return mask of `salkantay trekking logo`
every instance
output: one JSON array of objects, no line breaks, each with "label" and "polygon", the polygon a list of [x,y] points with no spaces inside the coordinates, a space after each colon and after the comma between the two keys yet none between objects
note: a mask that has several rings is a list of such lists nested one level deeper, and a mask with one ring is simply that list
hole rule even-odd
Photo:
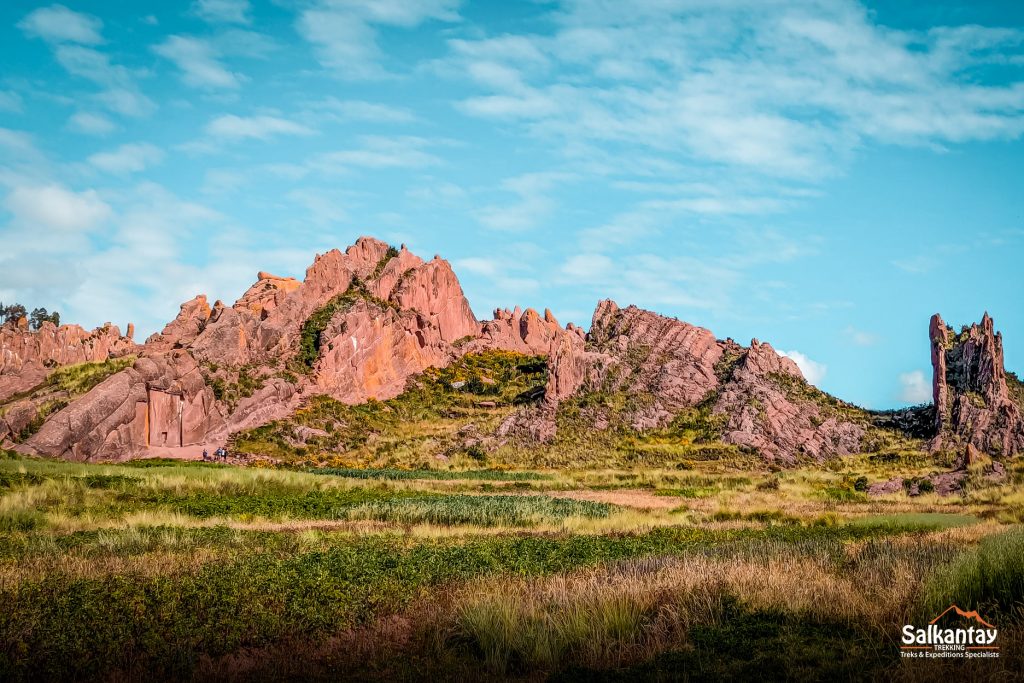
[{"label": "salkantay trekking logo", "polygon": [[[924,628],[909,624],[902,626],[901,653],[904,658],[990,658],[999,657],[999,647],[996,643],[999,631],[995,626],[982,618],[977,611],[965,611],[953,604],[934,619]],[[964,621],[973,623],[965,626]]]}]

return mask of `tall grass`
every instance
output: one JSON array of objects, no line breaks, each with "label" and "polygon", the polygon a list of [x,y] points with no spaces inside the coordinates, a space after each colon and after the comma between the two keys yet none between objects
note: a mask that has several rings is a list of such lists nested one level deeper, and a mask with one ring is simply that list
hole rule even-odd
[{"label": "tall grass", "polygon": [[465,495],[425,496],[371,502],[348,510],[345,515],[347,519],[369,519],[410,525],[424,523],[447,525],[473,525],[481,527],[503,526],[526,527],[561,521],[570,517],[608,518],[614,506],[604,503],[538,496],[491,495],[487,496]]},{"label": "tall grass", "polygon": [[942,569],[929,579],[922,592],[921,616],[927,616],[929,620],[954,603],[964,609],[977,609],[994,618],[1008,618],[1018,622],[1024,614],[1024,529],[1018,527],[1009,531],[983,539],[977,548],[965,548],[949,566]]},{"label": "tall grass", "polygon": [[73,396],[84,394],[108,377],[129,367],[135,362],[135,356],[130,355],[96,362],[89,362],[65,366],[56,369],[47,377],[46,385],[60,389]]}]

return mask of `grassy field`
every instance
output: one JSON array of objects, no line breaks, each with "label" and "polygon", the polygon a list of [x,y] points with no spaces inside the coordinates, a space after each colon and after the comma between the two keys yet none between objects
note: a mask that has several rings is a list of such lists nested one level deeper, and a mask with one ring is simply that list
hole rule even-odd
[{"label": "grassy field", "polygon": [[[935,463],[852,458],[832,469],[729,470],[712,461],[692,470],[636,468],[533,470],[458,468],[446,462],[424,469],[270,469],[156,460],[113,465],[54,462],[4,454],[0,467],[0,679],[393,680],[492,678],[498,680],[719,680],[723,678],[858,679],[1009,678],[1023,666],[1024,530],[1018,525],[1024,467],[1009,460],[1010,481],[997,487],[980,476],[970,479],[964,496],[909,495],[903,491],[875,499],[858,490],[858,479],[883,480],[900,470],[926,474]],[[900,660],[899,637],[903,623],[926,623],[951,603],[977,610],[1000,628],[1001,658],[987,661]]]}]

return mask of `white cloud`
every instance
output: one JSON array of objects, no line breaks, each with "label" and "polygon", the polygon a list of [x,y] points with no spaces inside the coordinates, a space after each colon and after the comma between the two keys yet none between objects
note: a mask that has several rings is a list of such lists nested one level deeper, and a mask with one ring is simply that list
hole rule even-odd
[{"label": "white cloud", "polygon": [[249,0],[197,0],[193,6],[194,13],[206,21],[213,23],[223,22],[228,23],[247,24],[252,23],[249,14],[251,9]]},{"label": "white cloud", "polygon": [[433,144],[429,139],[412,136],[385,137],[381,136],[365,136],[360,139],[361,146],[357,148],[324,153],[317,156],[309,163],[313,168],[325,172],[346,172],[352,167],[381,169],[386,168],[416,168],[430,166],[440,163],[440,158],[424,150]]},{"label": "white cloud", "polygon": [[0,145],[7,149],[10,153],[15,154],[24,159],[38,158],[40,155],[33,142],[32,136],[24,132],[0,127]]},{"label": "white cloud", "polygon": [[220,116],[210,121],[205,127],[206,134],[212,138],[231,141],[250,139],[266,140],[272,137],[283,135],[303,136],[312,135],[315,131],[306,126],[290,120],[275,116],[263,115],[244,117],[229,114]]},{"label": "white cloud", "polygon": [[93,135],[105,135],[111,133],[116,129],[116,125],[106,117],[96,113],[79,111],[75,113],[69,118],[68,127],[73,130],[83,133]]},{"label": "white cloud", "polygon": [[[464,280],[464,286],[476,289],[472,276],[476,276],[486,281],[486,286],[477,291],[472,292],[471,300],[478,305],[494,307],[511,301],[521,302],[523,297],[534,295],[540,290],[541,284],[536,278],[529,277],[528,258],[509,258],[475,257],[456,259],[453,264],[455,270]],[[531,245],[510,245],[509,250],[514,254],[534,251]],[[468,273],[471,277],[465,278]]]},{"label": "white cloud", "polygon": [[149,143],[124,144],[113,151],[94,154],[87,159],[90,164],[106,172],[118,174],[140,172],[151,166],[158,164],[164,159],[164,152],[159,148]]},{"label": "white cloud", "polygon": [[458,0],[363,0],[359,2],[343,2],[336,0],[320,0],[313,6],[301,12],[296,23],[297,31],[313,46],[320,63],[333,70],[339,77],[357,80],[384,76],[387,72],[380,63],[384,56],[377,43],[377,25],[410,29],[428,20],[451,22],[460,20],[457,12]]},{"label": "white cloud", "polygon": [[103,42],[101,36],[102,22],[94,17],[73,11],[59,4],[48,7],[36,9],[18,23],[18,27],[28,36],[41,38],[52,43],[76,43],[93,45]]},{"label": "white cloud", "polygon": [[22,110],[22,99],[20,95],[13,91],[0,91],[0,111],[5,111],[15,113],[20,113]]},{"label": "white cloud", "polygon": [[811,359],[799,351],[792,350],[790,351],[777,351],[782,356],[787,357],[794,361],[801,371],[808,383],[819,387],[827,372],[827,366]]},{"label": "white cloud", "polygon": [[901,270],[913,274],[923,274],[929,272],[939,265],[938,261],[934,256],[926,254],[920,254],[897,259],[892,261],[892,264]]},{"label": "white cloud", "polygon": [[501,186],[504,191],[517,195],[519,200],[509,204],[497,204],[485,206],[476,211],[476,215],[481,224],[492,230],[518,232],[532,229],[555,210],[556,204],[550,196],[551,191],[558,185],[572,180],[574,176],[560,172],[536,172],[508,178],[503,181]]},{"label": "white cloud", "polygon": [[323,228],[346,220],[348,216],[344,208],[332,198],[330,193],[306,189],[292,191],[286,195],[288,199],[298,204],[305,209],[311,222],[318,227]]},{"label": "white cloud", "polygon": [[916,404],[927,403],[932,400],[932,388],[930,383],[926,378],[924,373],[920,369],[906,373],[899,374],[900,391],[899,389],[898,398],[905,403]]},{"label": "white cloud", "polygon": [[87,230],[110,217],[112,213],[110,206],[101,200],[93,189],[78,193],[68,190],[58,185],[16,187],[9,194],[4,203],[5,208],[13,214],[15,224],[45,233],[53,230],[69,232]]},{"label": "white cloud", "polygon": [[240,87],[240,76],[228,70],[218,60],[216,51],[208,42],[192,37],[175,35],[169,37],[165,42],[152,48],[157,54],[175,63],[182,72],[182,81],[192,87],[210,89],[236,89]]},{"label": "white cloud", "polygon": [[103,90],[95,95],[95,99],[112,111],[127,116],[146,116],[154,111],[157,106],[137,89],[136,80],[145,73],[111,63],[107,55],[95,49],[78,45],[58,45],[55,49],[55,58],[71,74],[85,79],[102,86]]},{"label": "white cloud", "polygon": [[858,346],[871,346],[875,344],[879,341],[878,335],[858,329],[850,325],[843,330],[843,334],[854,344]]},{"label": "white cloud", "polygon": [[[451,40],[451,58],[437,66],[438,72],[473,84],[481,91],[464,98],[460,107],[468,114],[519,123],[526,134],[574,148],[619,144],[682,155],[736,169],[748,169],[767,176],[813,180],[838,169],[866,142],[935,146],[973,140],[1014,139],[1024,133],[1024,82],[978,82],[976,67],[1018,56],[1024,43],[1024,30],[965,26],[913,33],[886,28],[858,3],[804,0],[788,3],[737,0],[723,3],[650,3],[567,2],[547,17],[556,25],[556,33]],[[713,203],[703,202],[697,209],[715,209]]]},{"label": "white cloud", "polygon": [[608,275],[614,267],[614,262],[608,257],[602,254],[578,254],[570,257],[563,265],[561,269],[562,273],[573,280],[588,282],[600,281]]},{"label": "white cloud", "polygon": [[324,100],[310,104],[310,108],[316,113],[338,121],[366,121],[378,123],[408,123],[415,120],[414,114],[408,109],[373,102],[358,100],[343,100],[333,97],[329,97]]}]

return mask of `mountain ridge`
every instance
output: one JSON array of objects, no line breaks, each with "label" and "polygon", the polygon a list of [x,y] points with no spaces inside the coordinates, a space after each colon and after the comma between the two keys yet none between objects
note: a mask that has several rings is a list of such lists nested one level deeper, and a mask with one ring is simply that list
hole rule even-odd
[{"label": "mountain ridge", "polygon": [[[113,329],[103,333],[89,354],[25,353],[27,331],[6,325],[0,340],[6,371],[0,374],[0,386],[19,387],[1,394],[0,441],[27,453],[84,460],[138,457],[155,448],[177,448],[225,442],[232,434],[287,417],[312,396],[324,395],[348,405],[397,397],[424,370],[446,366],[467,355],[499,351],[546,357],[548,374],[543,398],[509,416],[492,434],[492,442],[551,443],[556,437],[560,404],[586,394],[628,395],[618,412],[588,407],[591,430],[619,427],[639,433],[666,428],[687,411],[702,410],[720,428],[707,436],[771,462],[788,465],[806,457],[818,461],[866,451],[889,434],[920,439],[902,423],[923,423],[915,410],[876,414],[845,403],[807,384],[796,364],[756,338],[746,347],[695,325],[606,299],[597,305],[589,331],[570,324],[562,328],[550,310],[497,309],[492,320],[477,321],[450,264],[438,255],[429,261],[367,236],[346,249],[317,254],[302,280],[259,272],[256,281],[230,306],[200,295],[182,304],[177,317],[139,346]],[[936,315],[930,327],[936,376],[934,426],[929,445],[932,450],[959,449],[968,444],[988,453],[1008,455],[1024,448],[1024,425],[1003,368],[1001,339],[986,313],[981,324],[955,336]],[[43,396],[22,393],[39,381],[44,363],[67,359],[98,362],[105,357],[138,355],[132,367],[119,369],[82,396],[66,396],[43,416]],[[48,340],[66,328],[44,329]]]}]

